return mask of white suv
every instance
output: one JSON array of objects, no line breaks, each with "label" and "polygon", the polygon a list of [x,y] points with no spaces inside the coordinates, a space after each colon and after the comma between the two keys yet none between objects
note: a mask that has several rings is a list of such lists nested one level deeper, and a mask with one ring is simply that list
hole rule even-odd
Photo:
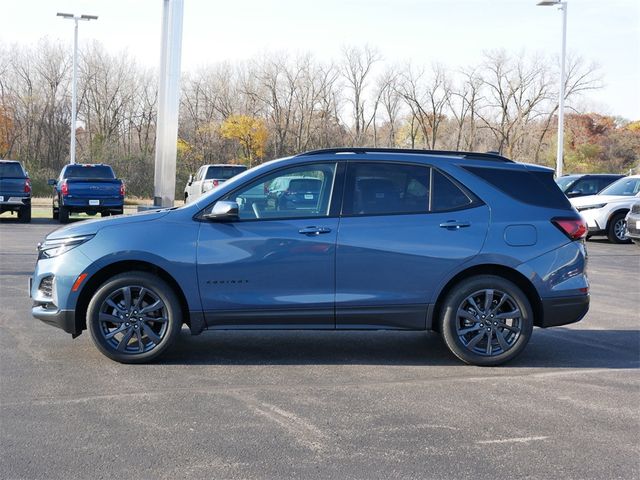
[{"label": "white suv", "polygon": [[573,205],[580,213],[588,225],[590,235],[605,234],[612,243],[628,243],[625,230],[626,224],[625,218],[631,207],[640,197],[640,175],[633,175],[619,179],[596,195],[573,198],[570,200]]},{"label": "white suv", "polygon": [[184,191],[184,198],[186,204],[194,201],[201,196],[231,178],[248,169],[245,165],[226,164],[213,164],[201,166],[195,175],[190,176]]}]

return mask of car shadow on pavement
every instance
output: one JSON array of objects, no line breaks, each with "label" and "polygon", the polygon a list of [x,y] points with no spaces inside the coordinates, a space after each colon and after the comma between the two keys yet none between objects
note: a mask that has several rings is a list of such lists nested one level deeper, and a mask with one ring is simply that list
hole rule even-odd
[{"label": "car shadow on pavement", "polygon": [[[158,361],[163,364],[206,365],[377,365],[431,366],[462,365],[459,361],[450,353],[437,333],[413,332],[373,332],[211,331],[199,336],[191,336],[184,329],[175,346]],[[536,328],[531,341],[523,353],[507,366],[522,368],[640,368],[640,330],[584,330],[561,328],[546,330]]]}]

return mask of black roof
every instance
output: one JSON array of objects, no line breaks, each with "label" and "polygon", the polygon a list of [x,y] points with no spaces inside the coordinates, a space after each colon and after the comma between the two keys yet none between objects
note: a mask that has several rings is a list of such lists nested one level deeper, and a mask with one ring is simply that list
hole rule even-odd
[{"label": "black roof", "polygon": [[379,153],[410,154],[435,155],[442,156],[450,156],[463,157],[469,159],[476,159],[516,163],[511,160],[497,153],[490,152],[488,153],[457,151],[435,150],[413,149],[387,148],[351,147],[343,147],[339,148],[332,148],[309,151],[295,156],[305,156],[327,154],[352,153],[356,154]]}]

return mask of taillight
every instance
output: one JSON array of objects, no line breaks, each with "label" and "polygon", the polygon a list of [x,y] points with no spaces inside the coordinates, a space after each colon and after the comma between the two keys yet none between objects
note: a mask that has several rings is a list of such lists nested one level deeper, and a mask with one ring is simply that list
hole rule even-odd
[{"label": "taillight", "polygon": [[69,193],[68,185],[66,180],[65,179],[61,185],[61,192],[63,196],[67,196]]},{"label": "taillight", "polygon": [[29,178],[26,178],[25,180],[24,189],[24,193],[30,193],[31,191],[31,182]]},{"label": "taillight", "polygon": [[219,185],[219,181],[216,179],[214,179],[213,182],[213,186],[216,187]]},{"label": "taillight", "polygon": [[123,183],[121,183],[120,188],[120,196],[125,196],[125,184]]},{"label": "taillight", "polygon": [[572,240],[578,240],[584,238],[588,232],[588,228],[586,222],[581,218],[555,218],[551,220],[553,224],[569,237]]}]

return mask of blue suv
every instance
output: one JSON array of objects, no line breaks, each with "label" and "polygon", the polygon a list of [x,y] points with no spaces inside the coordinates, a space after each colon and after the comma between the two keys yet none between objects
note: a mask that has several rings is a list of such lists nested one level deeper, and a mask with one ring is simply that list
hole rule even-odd
[{"label": "blue suv", "polygon": [[[517,163],[495,154],[384,149],[347,148],[315,151],[266,163],[236,176],[190,205],[124,217],[79,222],[52,232],[39,247],[38,261],[32,279],[33,316],[77,336],[87,328],[99,351],[120,363],[150,362],[171,346],[185,323],[193,334],[219,329],[438,330],[451,352],[464,362],[477,365],[496,365],[516,357],[528,343],[534,326],[550,327],[579,321],[587,313],[589,301],[585,245],[586,225],[554,182],[552,169]],[[270,185],[296,184],[288,178],[314,179],[314,189],[296,194],[297,202],[273,202]]]}]

